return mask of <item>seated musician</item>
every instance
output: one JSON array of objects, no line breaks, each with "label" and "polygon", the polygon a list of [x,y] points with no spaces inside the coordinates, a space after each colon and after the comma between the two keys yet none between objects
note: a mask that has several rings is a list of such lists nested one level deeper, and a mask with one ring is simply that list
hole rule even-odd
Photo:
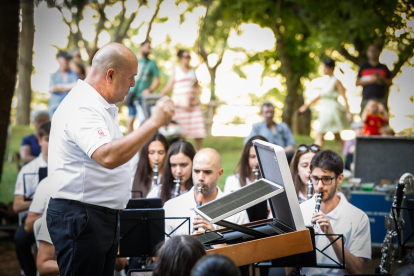
[{"label": "seated musician", "polygon": [[[227,194],[233,192],[242,188],[248,185],[261,178],[260,172],[258,166],[258,162],[253,144],[253,140],[258,140],[267,141],[267,139],[259,135],[257,135],[250,138],[245,144],[243,148],[242,154],[236,167],[236,174],[228,176],[225,183],[224,189],[224,193]],[[270,207],[267,203],[267,201],[261,203],[246,210],[248,215],[249,221],[256,221],[268,218],[270,211]]]},{"label": "seated musician", "polygon": [[[307,183],[309,179],[310,169],[310,164],[312,159],[316,152],[320,151],[320,146],[315,144],[309,146],[302,143],[298,148],[292,160],[290,165],[290,169],[295,187],[299,203],[304,203],[307,199],[308,189],[308,185]],[[313,188],[312,190],[312,196],[313,194]]]},{"label": "seated musician", "polygon": [[[338,187],[341,183],[343,179],[343,162],[339,154],[329,150],[324,150],[316,153],[311,162],[310,169],[311,171],[310,178],[314,186],[315,194],[311,199],[305,202],[300,205],[305,225],[311,225],[311,221],[315,221],[317,226],[315,231],[319,233],[330,234],[343,234],[345,239],[344,248],[346,269],[342,270],[338,269],[304,268],[302,272],[306,275],[332,275],[355,274],[363,274],[365,263],[371,259],[371,247],[370,226],[368,217],[364,212],[352,205],[347,201],[342,193],[338,193]],[[334,244],[325,251],[327,255],[338,262],[342,262],[343,257],[342,252],[342,240],[337,240]],[[336,236],[316,236],[316,247],[321,250],[335,240]],[[317,257],[318,264],[334,264],[331,260],[318,252]],[[317,194],[322,193],[320,211],[314,215]]]},{"label": "seated musician", "polygon": [[174,181],[181,177],[179,195],[188,192],[193,186],[192,171],[193,159],[196,153],[193,145],[185,141],[174,142],[170,148],[165,159],[162,175],[163,175],[162,184],[153,188],[146,198],[152,198],[157,197],[162,199],[163,204],[167,201],[174,197],[176,183]]},{"label": "seated musician", "polygon": [[[227,177],[224,188],[224,193],[227,194],[237,190],[245,186],[250,184],[255,181],[255,174],[254,170],[257,169],[258,171],[258,162],[255,150],[253,146],[253,140],[258,140],[267,141],[267,139],[261,136],[257,135],[250,138],[245,144],[243,148],[242,154],[239,160],[235,170],[235,174]],[[261,178],[259,170],[258,172],[258,177]]]},{"label": "seated musician", "polygon": [[[221,167],[221,159],[219,154],[216,150],[209,148],[204,148],[195,155],[193,162],[193,171],[192,176],[194,185],[190,191],[177,198],[174,198],[166,202],[164,206],[165,213],[165,217],[189,217],[192,228],[191,231],[196,231],[199,233],[203,233],[206,229],[214,230],[219,227],[211,224],[202,218],[197,216],[194,211],[196,207],[196,201],[197,191],[199,187],[203,187],[203,193],[204,197],[201,204],[203,205],[223,196],[225,195],[217,185],[217,182],[223,174],[223,170]],[[240,224],[249,223],[246,211],[243,211],[225,219],[233,223]],[[183,222],[180,220],[166,219],[165,224],[166,233],[170,233]],[[173,233],[173,236],[178,235],[188,235],[188,224],[184,224]]]},{"label": "seated musician", "polygon": [[[47,197],[45,204],[46,208],[44,214],[41,218],[41,223],[40,230],[37,236],[37,240],[39,244],[36,263],[38,271],[40,275],[59,275],[59,269],[56,258],[55,248],[50,237],[46,221],[47,208],[49,201],[50,197]],[[117,258],[115,264],[115,270],[119,272],[125,268],[126,262],[126,258]]]},{"label": "seated musician", "polygon": [[40,126],[38,133],[39,139],[39,143],[41,147],[41,152],[39,156],[24,166],[23,166],[18,175],[14,192],[15,196],[13,205],[13,209],[16,213],[20,213],[20,217],[22,218],[22,223],[16,231],[14,238],[14,242],[16,247],[16,253],[22,269],[26,275],[36,275],[36,265],[31,250],[31,246],[36,242],[33,233],[26,232],[24,228],[26,219],[31,202],[24,199],[28,198],[32,199],[34,194],[39,183],[39,180],[43,179],[42,170],[47,174],[48,149],[51,123],[47,122]]},{"label": "seated musician", "polygon": [[39,184],[37,188],[34,196],[30,206],[28,215],[26,219],[24,228],[27,233],[32,233],[34,230],[34,224],[37,219],[41,218],[46,208],[46,204],[48,201],[49,193],[53,187],[50,182],[48,177],[45,177]]},{"label": "seated musician", "polygon": [[[161,174],[165,157],[168,150],[169,146],[168,142],[162,134],[156,133],[151,139],[141,150],[139,154],[139,159],[134,178],[132,182],[132,191],[131,198],[146,198],[151,189],[153,185],[154,179],[154,171],[155,165],[158,165],[158,179],[155,180],[157,185],[160,185]],[[142,196],[139,191],[142,191]]]}]

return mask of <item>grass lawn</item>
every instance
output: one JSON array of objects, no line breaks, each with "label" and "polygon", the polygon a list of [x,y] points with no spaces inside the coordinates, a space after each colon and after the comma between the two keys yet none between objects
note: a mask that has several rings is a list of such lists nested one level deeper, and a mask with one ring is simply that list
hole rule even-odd
[{"label": "grass lawn", "polygon": [[[234,169],[240,157],[243,145],[243,138],[239,137],[209,137],[205,139],[203,146],[206,147],[210,147],[216,149],[220,154],[222,158],[222,166],[224,170],[224,174],[219,181],[218,185],[223,189],[226,177],[234,173]],[[0,185],[0,202],[8,202],[13,201],[14,195],[13,196],[15,183],[17,176],[17,169],[14,162],[6,162],[3,167],[3,173]],[[19,151],[21,139],[25,136],[32,133],[33,129],[27,126],[12,126],[12,152]],[[295,136],[297,145],[304,144],[312,144],[314,140],[310,137],[306,136]],[[325,141],[325,149],[332,149],[339,153],[341,153],[336,141]]]}]

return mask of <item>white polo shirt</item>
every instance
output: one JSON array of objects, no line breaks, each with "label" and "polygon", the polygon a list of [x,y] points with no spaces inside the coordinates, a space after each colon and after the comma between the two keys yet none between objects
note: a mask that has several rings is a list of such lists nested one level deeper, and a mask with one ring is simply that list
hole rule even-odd
[{"label": "white polo shirt", "polygon": [[106,169],[93,160],[91,156],[97,148],[123,136],[118,124],[118,109],[114,104],[110,104],[92,87],[82,80],[78,80],[77,84],[65,98],[53,115],[49,144],[49,175],[51,183],[56,187],[56,192],[52,194],[52,198],[58,198],[69,199],[114,209],[125,209],[130,194],[131,176],[130,166],[128,162],[114,169]]},{"label": "white polo shirt", "polygon": [[[224,190],[223,190],[225,194],[229,194],[229,193],[233,192],[242,188],[240,183],[239,174],[235,174],[227,177],[225,183]],[[248,177],[247,179],[246,177],[246,186],[251,184],[251,182]]]},{"label": "white polo shirt", "polygon": [[[15,187],[14,195],[23,195],[27,198],[33,198],[39,183],[39,168],[47,168],[48,164],[43,157],[41,152],[40,155],[36,158],[27,164],[23,166],[21,170],[19,171]],[[28,210],[20,212],[23,216],[27,215]]]},{"label": "white polo shirt", "polygon": [[[349,203],[342,193],[337,193],[340,197],[340,201],[337,207],[329,213],[325,215],[329,218],[334,234],[343,234],[345,238],[345,248],[354,256],[367,259],[371,259],[371,245],[370,226],[368,216],[361,210]],[[311,218],[312,218],[316,203],[316,194],[313,197],[300,205],[305,225],[311,225]],[[348,274],[346,270],[338,269],[303,268],[302,273],[308,275],[341,275]],[[330,242],[325,236],[315,236],[316,247],[321,250],[327,246]],[[317,251],[317,264],[334,264],[334,262]],[[330,247],[324,252],[334,260],[338,261],[337,257],[332,247]]]},{"label": "white polo shirt", "polygon": [[[164,204],[165,217],[190,217],[190,235],[194,231],[192,226],[196,216],[194,210],[196,207],[196,203],[194,195],[194,186],[190,191],[176,198],[171,199]],[[242,211],[226,219],[227,221],[232,222],[238,224],[244,224],[249,222],[248,217],[246,211]],[[165,222],[165,229],[166,233],[170,233],[184,221],[183,219],[178,220],[166,219]],[[188,235],[188,223],[185,223],[172,234],[172,236],[181,235]],[[225,195],[220,189],[221,188],[217,187],[218,191],[216,199],[220,198]],[[219,226],[214,224],[214,226],[217,230]]]},{"label": "white polo shirt", "polygon": [[41,181],[38,186],[29,209],[29,212],[37,213],[38,214],[43,214],[46,208],[46,202],[48,202],[47,198],[49,198],[48,194],[50,194],[53,188],[53,187],[50,182],[48,177],[47,177]]}]

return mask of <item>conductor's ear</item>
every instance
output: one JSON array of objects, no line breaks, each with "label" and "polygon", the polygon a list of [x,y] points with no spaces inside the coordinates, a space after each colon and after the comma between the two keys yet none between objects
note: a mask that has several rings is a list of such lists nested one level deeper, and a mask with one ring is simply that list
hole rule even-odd
[{"label": "conductor's ear", "polygon": [[106,75],[106,79],[107,83],[111,84],[114,80],[115,74],[116,71],[114,69],[110,68],[110,70],[109,68]]}]

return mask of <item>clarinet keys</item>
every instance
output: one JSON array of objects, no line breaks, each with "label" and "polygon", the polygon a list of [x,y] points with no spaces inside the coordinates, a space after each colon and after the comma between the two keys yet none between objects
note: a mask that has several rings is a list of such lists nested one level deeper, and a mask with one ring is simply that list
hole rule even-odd
[{"label": "clarinet keys", "polygon": [[[315,208],[313,215],[313,216],[317,214],[319,212],[322,198],[322,193],[319,193],[317,196],[317,198]],[[315,230],[316,231],[319,227],[315,221],[312,221],[312,225]]]},{"label": "clarinet keys", "polygon": [[172,181],[176,184],[175,185],[174,198],[179,196],[180,194],[181,180],[181,176],[179,176],[176,180]]}]

